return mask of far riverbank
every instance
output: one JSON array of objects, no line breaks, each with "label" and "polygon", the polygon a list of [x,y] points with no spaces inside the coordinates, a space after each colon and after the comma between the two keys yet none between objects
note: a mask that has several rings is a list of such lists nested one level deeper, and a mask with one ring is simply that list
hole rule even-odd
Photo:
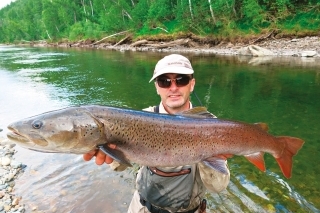
[{"label": "far riverbank", "polygon": [[84,48],[107,49],[122,51],[141,51],[164,52],[198,53],[202,53],[224,55],[239,55],[239,49],[253,45],[255,45],[270,50],[274,56],[291,56],[298,57],[302,56],[302,53],[306,51],[313,51],[317,53],[313,57],[320,57],[320,36],[308,36],[301,38],[283,38],[277,39],[273,38],[265,39],[257,39],[244,43],[241,42],[237,43],[222,41],[218,44],[214,45],[205,42],[201,42],[191,39],[193,38],[180,39],[173,41],[163,42],[159,42],[146,40],[142,40],[134,42],[124,42],[120,44],[109,42],[103,42],[98,43],[97,41],[89,40],[83,40],[76,42],[62,42],[50,43],[43,41],[41,42],[29,43],[33,46],[55,46],[73,48],[71,47]]}]

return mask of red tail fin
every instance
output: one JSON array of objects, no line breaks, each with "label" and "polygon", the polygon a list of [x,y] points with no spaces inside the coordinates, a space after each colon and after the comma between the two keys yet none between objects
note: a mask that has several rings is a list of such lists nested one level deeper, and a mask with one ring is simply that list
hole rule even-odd
[{"label": "red tail fin", "polygon": [[303,145],[304,143],[304,141],[298,138],[291,137],[285,136],[279,136],[281,137],[277,137],[278,142],[281,143],[285,144],[284,147],[284,149],[281,155],[282,156],[277,157],[276,159],[282,171],[282,172],[286,178],[291,178],[292,168],[293,160],[293,156],[297,154],[297,153]]}]

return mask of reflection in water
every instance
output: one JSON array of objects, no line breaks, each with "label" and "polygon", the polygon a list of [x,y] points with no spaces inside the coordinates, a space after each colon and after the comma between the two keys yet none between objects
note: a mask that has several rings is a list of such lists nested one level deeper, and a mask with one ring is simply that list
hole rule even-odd
[{"label": "reflection in water", "polygon": [[61,154],[36,153],[32,151],[19,150],[19,152],[25,152],[19,155],[20,160],[26,159],[35,154],[38,160],[33,160],[31,166],[28,166],[23,176],[17,181],[18,187],[18,191],[24,195],[23,199],[26,204],[28,209],[36,208],[45,212],[90,212],[104,212],[106,210],[117,213],[122,213],[127,208],[133,193],[133,184],[134,180],[132,175],[128,173],[118,173],[111,171],[107,165],[99,167],[92,164],[92,162],[86,163],[83,161],[82,156],[75,155]]},{"label": "reflection in water", "polygon": [[[240,60],[236,57],[228,57],[189,55],[194,67],[197,81],[196,91],[202,102],[218,117],[245,121],[250,123],[265,122],[269,124],[270,132],[275,135],[290,135],[306,139],[306,144],[294,159],[293,177],[289,180],[284,179],[278,166],[272,157],[265,155],[267,173],[261,172],[242,157],[235,157],[228,160],[231,171],[231,181],[227,190],[219,194],[207,193],[209,209],[215,212],[320,212],[320,186],[317,176],[320,172],[319,157],[320,136],[317,129],[320,124],[320,103],[317,98],[320,94],[320,82],[318,67],[304,61],[297,65],[298,58],[282,58],[257,60],[257,58]],[[157,104],[159,100],[155,93],[153,84],[148,84],[155,63],[162,55],[151,53],[112,52],[95,50],[48,49],[5,47],[0,47],[0,77],[1,93],[0,127],[4,130],[0,134],[4,135],[8,124],[13,121],[47,111],[68,106],[82,104],[103,104],[138,109]],[[22,196],[22,201],[29,211],[35,209],[45,212],[125,212],[130,202],[134,187],[134,176],[129,170],[119,173],[111,171],[107,165],[98,167],[92,162],[84,162],[80,155],[52,154],[34,152],[17,147],[16,159],[27,165],[25,172],[16,182],[15,192]],[[192,96],[193,101],[197,104],[197,100]]]},{"label": "reflection in water", "polygon": [[56,109],[68,104],[66,101],[56,100],[52,97],[50,97],[50,93],[54,93],[61,90],[46,84],[36,78],[32,81],[24,76],[19,74],[13,74],[1,71],[0,69],[0,79],[1,91],[0,93],[1,105],[0,117],[2,118],[0,122],[2,129],[6,130],[5,126],[11,122],[22,118],[23,117],[31,116],[37,113],[41,113],[45,111]]},{"label": "reflection in water", "polygon": [[269,56],[256,57],[248,56],[244,56],[241,55],[237,56],[238,61],[243,63],[247,63],[253,66],[262,65],[272,65],[276,64],[279,66],[288,65],[296,67],[320,67],[320,58],[308,57],[289,57]]},{"label": "reflection in water", "polygon": [[59,57],[56,56],[67,56],[67,54],[63,53],[41,53],[39,54],[35,54],[29,55],[28,54],[27,59],[15,60],[14,63],[19,64],[33,64],[37,63],[37,64],[45,62],[50,62],[59,60]]}]

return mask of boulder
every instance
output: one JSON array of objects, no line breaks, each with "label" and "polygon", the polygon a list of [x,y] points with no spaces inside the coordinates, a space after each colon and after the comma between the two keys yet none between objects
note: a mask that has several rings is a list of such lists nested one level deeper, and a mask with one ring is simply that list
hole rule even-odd
[{"label": "boulder", "polygon": [[313,57],[317,55],[317,51],[305,51],[301,52],[301,57]]},{"label": "boulder", "polygon": [[259,56],[268,56],[275,55],[272,51],[265,48],[259,47],[261,46],[254,45],[250,45],[246,47],[244,47],[238,50],[238,55],[246,55],[258,57]]}]

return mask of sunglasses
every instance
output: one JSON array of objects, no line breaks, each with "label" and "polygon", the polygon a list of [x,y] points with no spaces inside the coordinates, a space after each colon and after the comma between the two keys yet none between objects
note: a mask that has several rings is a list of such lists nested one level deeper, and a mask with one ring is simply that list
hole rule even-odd
[{"label": "sunglasses", "polygon": [[176,86],[178,87],[182,87],[188,85],[191,79],[189,76],[180,76],[175,79],[161,78],[157,78],[156,81],[159,87],[163,88],[167,88],[171,87],[172,82],[175,81]]}]

